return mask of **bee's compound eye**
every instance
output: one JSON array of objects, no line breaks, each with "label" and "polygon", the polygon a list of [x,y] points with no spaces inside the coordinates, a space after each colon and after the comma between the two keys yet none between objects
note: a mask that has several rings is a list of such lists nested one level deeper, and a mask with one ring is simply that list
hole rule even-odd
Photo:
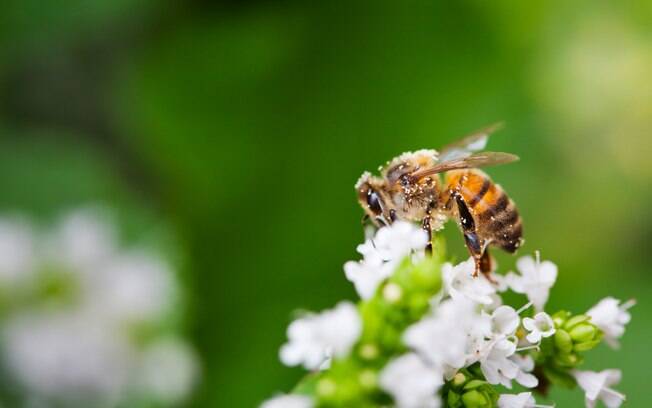
[{"label": "bee's compound eye", "polygon": [[373,190],[370,189],[367,194],[367,203],[369,208],[374,214],[378,214],[382,213],[382,208],[380,202],[380,198],[378,194]]}]

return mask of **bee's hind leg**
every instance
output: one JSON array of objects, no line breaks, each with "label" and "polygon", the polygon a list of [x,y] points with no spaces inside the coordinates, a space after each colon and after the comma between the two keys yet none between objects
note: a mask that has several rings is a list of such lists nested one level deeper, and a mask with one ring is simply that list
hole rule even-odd
[{"label": "bee's hind leg", "polygon": [[466,246],[474,260],[475,264],[475,269],[472,277],[477,277],[478,273],[482,271],[483,257],[483,253],[482,246],[480,242],[480,239],[474,231],[465,231],[464,234],[465,242]]},{"label": "bee's hind leg", "polygon": [[493,284],[498,284],[498,282],[493,278],[492,274],[494,267],[494,263],[492,258],[489,252],[488,248],[485,248],[481,257],[479,261],[479,268],[480,270],[487,280]]}]

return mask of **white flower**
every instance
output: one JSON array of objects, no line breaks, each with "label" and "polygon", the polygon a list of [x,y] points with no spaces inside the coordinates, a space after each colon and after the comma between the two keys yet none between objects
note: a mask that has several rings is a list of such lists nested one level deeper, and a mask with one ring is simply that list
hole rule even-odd
[{"label": "white flower", "polygon": [[34,313],[26,314],[11,319],[4,327],[4,349],[10,370],[17,379],[29,390],[30,394],[48,399],[68,401],[82,395],[92,398],[93,404],[99,406],[116,404],[127,383],[134,351],[122,335],[88,315],[64,313],[52,314]]},{"label": "white flower", "polygon": [[[481,368],[488,382],[492,384],[501,384],[510,389],[513,380],[526,387],[531,388],[539,384],[535,376],[528,373],[534,369],[534,361],[528,356],[521,356],[517,355],[516,338],[515,333],[521,322],[517,312],[511,306],[500,306],[491,314],[491,334],[487,335],[479,342],[475,360],[480,361]],[[470,359],[469,364],[475,361]]]},{"label": "white flower", "polygon": [[199,371],[197,357],[189,345],[177,338],[167,338],[157,340],[145,349],[141,358],[140,369],[138,376],[142,392],[155,397],[157,401],[163,402],[167,405],[177,405],[185,399],[193,388],[198,377]]},{"label": "white flower", "polygon": [[287,332],[289,341],[283,345],[280,351],[280,358],[283,363],[290,366],[302,364],[305,368],[311,370],[317,368],[332,356],[340,357],[346,355],[360,336],[362,328],[362,322],[355,305],[350,302],[340,302],[335,308],[324,311],[319,314],[310,314],[294,321],[289,326]]},{"label": "white flower", "polygon": [[402,221],[398,221],[387,227],[381,228],[375,236],[374,243],[377,249],[384,259],[399,262],[413,251],[423,251],[427,243],[427,235],[425,231],[412,223]]},{"label": "white flower", "polygon": [[116,252],[116,232],[107,219],[100,211],[87,209],[73,211],[63,218],[51,240],[48,250],[52,253],[48,254],[64,266],[74,269],[79,273],[93,273],[95,269]]},{"label": "white flower", "polygon": [[526,337],[529,342],[535,344],[540,342],[542,337],[547,337],[552,336],[555,332],[554,324],[551,317],[546,312],[539,312],[532,318],[527,317],[523,319],[523,327],[530,332]]},{"label": "white flower", "polygon": [[525,392],[517,394],[504,394],[500,395],[498,402],[498,408],[530,408],[535,407],[536,402],[531,392]]},{"label": "white flower", "polygon": [[511,380],[516,379],[520,371],[518,365],[509,358],[516,352],[516,345],[511,341],[504,339],[493,342],[488,352],[480,359],[480,367],[487,381],[491,384],[501,384],[506,387],[511,389]]},{"label": "white flower", "polygon": [[531,374],[535,366],[533,358],[529,355],[520,355],[515,353],[509,358],[519,367],[519,371],[515,379],[518,383],[527,388],[533,388],[538,385],[538,381],[537,377]]},{"label": "white flower", "polygon": [[442,278],[445,290],[452,298],[456,298],[460,296],[465,296],[475,302],[489,305],[494,302],[492,295],[496,293],[496,289],[491,284],[483,275],[475,277],[473,276],[475,269],[475,261],[470,257],[468,260],[453,267],[451,263],[447,263],[442,266]]},{"label": "white flower", "polygon": [[421,229],[411,223],[399,221],[391,225],[379,229],[373,239],[368,239],[362,244],[358,246],[357,250],[365,258],[359,262],[349,261],[343,266],[347,279],[353,283],[361,299],[367,299],[373,296],[379,284],[393,273],[398,264],[407,256],[416,251],[422,253],[427,243],[427,234]]},{"label": "white flower", "polygon": [[149,254],[133,252],[114,256],[103,265],[98,265],[92,276],[86,276],[82,279],[86,287],[85,291],[87,307],[91,308],[99,315],[129,323],[136,323],[146,321],[157,321],[172,304],[174,296],[174,282],[172,278],[172,273],[167,265],[159,259]]},{"label": "white flower", "polygon": [[371,257],[360,262],[351,261],[345,262],[344,269],[346,278],[353,283],[358,294],[363,299],[368,299],[372,297],[380,283],[391,275],[393,271],[393,265],[389,263],[384,263],[380,257],[371,259]]},{"label": "white flower", "polygon": [[616,349],[619,345],[618,339],[624,334],[625,326],[631,319],[631,315],[627,310],[635,304],[633,300],[625,303],[619,306],[620,301],[612,297],[608,297],[603,299],[589,310],[586,314],[591,317],[591,321],[603,331],[607,342],[612,347]]},{"label": "white flower", "polygon": [[272,398],[266,401],[261,404],[260,408],[312,408],[314,404],[311,398],[307,396],[299,395],[294,395],[291,394],[287,395],[280,395]]},{"label": "white flower", "polygon": [[517,312],[512,307],[503,305],[495,309],[491,315],[492,327],[492,333],[503,336],[510,336],[514,334],[520,323],[520,319]]},{"label": "white flower", "polygon": [[[156,337],[165,313],[170,311],[176,284],[171,270],[161,258],[137,252],[124,252],[118,247],[113,226],[96,211],[80,210],[68,214],[52,232],[35,234],[25,223],[0,219],[0,285],[6,284],[5,277],[28,284],[20,286],[18,302],[8,296],[9,307],[3,320],[0,347],[8,376],[22,387],[24,393],[45,406],[122,406],[128,396],[144,394],[164,402],[180,399],[189,392],[194,382],[189,380],[190,353],[188,346],[176,340],[173,347],[168,343],[160,343]],[[148,347],[137,334],[140,327],[148,327],[148,338],[153,344]],[[43,292],[42,278],[52,280],[59,290]]]},{"label": "white flower", "polygon": [[498,402],[498,407],[501,408],[554,408],[554,405],[541,405],[537,404],[531,392],[524,392],[517,394],[504,394],[500,395]]},{"label": "white flower", "polygon": [[454,299],[448,299],[441,302],[432,315],[427,316],[407,329],[403,336],[404,343],[415,350],[432,364],[442,368],[447,378],[451,378],[457,370],[467,365],[468,360],[475,361],[477,353],[483,346],[485,337],[491,335],[491,317],[477,312],[477,304],[464,297]]},{"label": "white flower", "polygon": [[598,400],[602,400],[608,408],[616,408],[620,406],[625,399],[624,395],[610,388],[611,385],[616,384],[621,381],[621,370],[610,369],[599,372],[574,370],[573,374],[579,385],[585,392],[585,403],[587,408],[594,408]]},{"label": "white flower", "polygon": [[519,258],[517,262],[517,268],[521,274],[520,276],[512,272],[508,273],[505,278],[506,282],[513,291],[525,294],[535,307],[536,311],[542,311],[549,296],[549,291],[556,281],[557,273],[557,266],[553,263],[549,261],[540,262],[538,251],[535,259],[529,256]]},{"label": "white flower", "polygon": [[397,408],[436,408],[440,406],[440,398],[437,394],[438,390],[444,384],[442,372],[424,363],[425,362],[414,353],[409,353],[393,360],[385,367],[381,373],[379,382],[381,387],[394,397]]}]

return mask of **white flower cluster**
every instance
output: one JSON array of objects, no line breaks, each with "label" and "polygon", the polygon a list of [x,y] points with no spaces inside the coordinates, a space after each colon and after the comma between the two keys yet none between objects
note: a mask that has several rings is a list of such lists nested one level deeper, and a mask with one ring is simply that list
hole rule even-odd
[{"label": "white flower cluster", "polygon": [[423,250],[427,243],[427,236],[425,232],[415,228],[412,224],[405,222],[396,222],[391,227],[379,229],[374,238],[370,238],[357,247],[357,251],[365,258],[361,262],[351,261],[347,262],[344,266],[345,275],[354,285],[361,299],[368,299],[372,297],[380,283],[391,275],[399,264],[405,257],[418,251],[420,256],[423,256]]},{"label": "white flower cluster", "polygon": [[[442,403],[438,393],[445,382],[454,378],[459,370],[478,363],[487,382],[511,389],[514,381],[526,388],[535,388],[539,381],[532,373],[534,361],[527,351],[538,348],[542,339],[555,335],[553,319],[543,310],[557,276],[557,266],[549,261],[540,262],[538,252],[535,257],[522,257],[517,262],[518,273],[510,272],[504,276],[497,275],[493,284],[485,276],[473,277],[474,261],[470,259],[457,265],[444,264],[442,268],[443,290],[431,299],[431,310],[419,321],[407,328],[401,339],[409,351],[389,362],[380,373],[378,385],[393,397],[398,408],[440,407]],[[355,306],[343,301],[335,309],[304,317],[292,323],[288,329],[289,342],[281,348],[281,360],[288,365],[302,365],[308,369],[323,368],[330,357],[347,355],[360,337],[362,322]],[[357,249],[365,258],[359,262],[349,261],[344,266],[346,277],[353,283],[361,299],[370,299],[380,285],[406,256],[420,257],[426,241],[426,234],[413,224],[398,222],[380,230]],[[601,373],[573,371],[578,383],[586,392],[587,407],[593,407],[597,399],[602,399],[610,407],[618,407],[625,397],[607,387],[620,379],[614,370],[608,370]],[[629,303],[620,306],[617,300],[607,297],[587,313],[613,344],[621,336],[630,317],[627,311]],[[506,408],[538,407],[530,391],[515,395],[505,394],[499,397],[498,406]],[[288,395],[267,401],[262,407],[269,408],[283,406],[305,408],[311,407],[313,402],[309,397]],[[502,304],[500,293],[509,290],[526,295],[529,302],[518,310]],[[381,295],[390,301],[394,297],[391,285],[386,285]],[[534,306],[536,313],[532,318],[519,316],[530,306]],[[526,335],[522,338],[515,336],[519,328]]]},{"label": "white flower cluster", "polygon": [[169,267],[160,259],[145,252],[125,252],[118,249],[114,230],[98,213],[90,210],[79,210],[63,218],[58,227],[49,232],[41,232],[26,222],[14,219],[0,219],[0,296],[6,309],[0,321],[2,336],[0,351],[7,370],[29,396],[31,403],[45,405],[117,406],[128,395],[150,398],[164,404],[175,404],[185,398],[194,385],[198,372],[197,356],[188,344],[176,336],[147,334],[150,328],[158,327],[175,306],[176,282]]}]

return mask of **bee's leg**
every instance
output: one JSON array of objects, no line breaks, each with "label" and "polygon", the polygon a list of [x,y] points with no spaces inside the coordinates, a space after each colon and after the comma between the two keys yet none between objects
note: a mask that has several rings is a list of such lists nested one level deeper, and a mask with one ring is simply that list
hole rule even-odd
[{"label": "bee's leg", "polygon": [[427,233],[427,244],[425,250],[426,254],[428,255],[432,255],[433,248],[432,243],[432,236],[431,219],[431,215],[429,214],[423,218],[422,222],[422,226],[423,230]]},{"label": "bee's leg", "polygon": [[482,270],[482,260],[485,247],[483,241],[477,234],[474,220],[470,212],[463,199],[460,195],[455,195],[456,203],[458,207],[458,213],[461,227],[464,235],[466,246],[475,262],[475,270],[473,276],[477,277],[479,272]]},{"label": "bee's leg", "polygon": [[475,263],[475,270],[472,277],[477,277],[479,272],[482,271],[482,263],[483,253],[482,246],[480,243],[480,239],[474,231],[472,232],[464,232],[465,244],[471,255],[474,259]]},{"label": "bee's leg", "polygon": [[482,255],[480,259],[480,270],[490,283],[497,284],[498,282],[492,277],[493,267],[493,261],[488,249],[489,248],[485,248]]}]

